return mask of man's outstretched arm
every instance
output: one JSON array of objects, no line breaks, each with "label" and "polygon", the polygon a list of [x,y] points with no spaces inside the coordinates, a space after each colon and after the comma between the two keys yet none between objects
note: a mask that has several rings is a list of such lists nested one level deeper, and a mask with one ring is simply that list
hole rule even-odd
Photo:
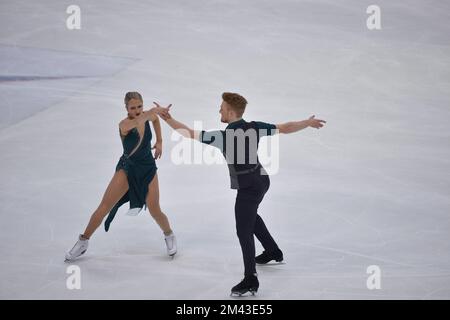
[{"label": "man's outstretched arm", "polygon": [[152,110],[156,113],[171,127],[183,136],[187,138],[189,138],[197,140],[199,139],[200,131],[197,131],[190,128],[186,125],[176,120],[171,116],[169,112],[171,105],[165,108],[161,107],[158,103],[154,102],[154,103],[157,107],[153,108]]},{"label": "man's outstretched arm", "polygon": [[281,124],[277,124],[276,127],[279,131],[281,133],[293,133],[299,131],[308,127],[312,127],[318,129],[324,126],[322,124],[327,122],[319,119],[315,119],[315,118],[314,114],[313,116],[306,120],[289,122]]}]

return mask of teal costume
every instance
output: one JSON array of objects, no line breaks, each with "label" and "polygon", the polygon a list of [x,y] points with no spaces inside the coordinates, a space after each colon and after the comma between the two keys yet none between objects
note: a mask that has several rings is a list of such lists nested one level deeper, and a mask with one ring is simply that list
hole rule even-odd
[{"label": "teal costume", "polygon": [[148,186],[155,175],[157,170],[155,160],[151,151],[151,144],[152,134],[148,120],[145,124],[144,135],[139,146],[140,136],[137,128],[133,128],[125,137],[121,137],[124,151],[116,167],[116,171],[123,169],[126,173],[129,186],[129,190],[127,192],[110,211],[107,218],[104,223],[105,231],[108,231],[111,223],[120,207],[127,202],[130,202],[130,210],[134,209],[139,211],[145,206],[145,202],[148,191]]}]

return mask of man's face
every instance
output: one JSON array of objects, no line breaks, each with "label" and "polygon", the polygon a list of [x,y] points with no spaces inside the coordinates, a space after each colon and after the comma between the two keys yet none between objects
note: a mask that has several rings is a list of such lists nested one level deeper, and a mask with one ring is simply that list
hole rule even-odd
[{"label": "man's face", "polygon": [[225,123],[229,123],[231,109],[228,104],[224,101],[222,101],[222,104],[221,104],[219,113],[221,114],[221,122]]},{"label": "man's face", "polygon": [[130,99],[128,103],[126,109],[127,107],[128,114],[131,119],[133,119],[141,114],[143,110],[143,102],[138,99]]}]

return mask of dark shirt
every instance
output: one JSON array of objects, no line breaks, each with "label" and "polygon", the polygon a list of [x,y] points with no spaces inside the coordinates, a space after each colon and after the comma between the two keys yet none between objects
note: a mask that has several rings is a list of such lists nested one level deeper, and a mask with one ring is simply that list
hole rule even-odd
[{"label": "dark shirt", "polygon": [[276,125],[258,121],[246,122],[243,118],[229,124],[225,130],[201,131],[199,141],[217,148],[221,151],[227,162],[230,173],[231,189],[238,189],[247,187],[250,182],[248,175],[253,174],[267,174],[259,161],[257,153],[260,138],[264,136],[270,136],[276,133]]}]

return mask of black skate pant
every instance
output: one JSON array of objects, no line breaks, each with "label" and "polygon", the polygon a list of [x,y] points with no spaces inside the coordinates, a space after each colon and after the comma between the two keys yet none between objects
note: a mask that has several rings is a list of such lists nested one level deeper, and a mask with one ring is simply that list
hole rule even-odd
[{"label": "black skate pant", "polygon": [[254,234],[266,251],[273,251],[279,248],[267,229],[262,219],[257,213],[258,207],[262,200],[270,185],[270,181],[268,175],[252,174],[248,176],[251,181],[250,187],[239,189],[236,198],[235,209],[236,229],[243,255],[245,270],[245,275],[251,275],[256,273]]}]

